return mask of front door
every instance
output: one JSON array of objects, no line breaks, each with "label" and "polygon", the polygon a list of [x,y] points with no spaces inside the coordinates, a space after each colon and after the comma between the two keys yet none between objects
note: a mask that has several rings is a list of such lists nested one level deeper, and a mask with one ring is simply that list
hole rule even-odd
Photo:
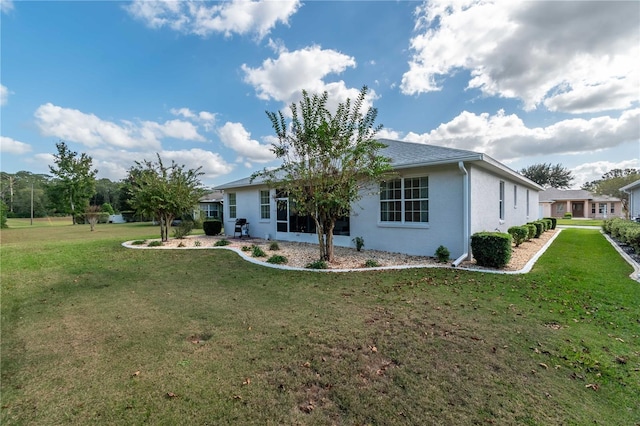
[{"label": "front door", "polygon": [[288,227],[289,219],[288,198],[280,198],[276,200],[277,206],[277,221],[276,219],[277,232],[287,232],[289,231]]},{"label": "front door", "polygon": [[580,202],[575,202],[573,203],[572,204],[572,216],[575,217],[584,217],[584,203]]}]

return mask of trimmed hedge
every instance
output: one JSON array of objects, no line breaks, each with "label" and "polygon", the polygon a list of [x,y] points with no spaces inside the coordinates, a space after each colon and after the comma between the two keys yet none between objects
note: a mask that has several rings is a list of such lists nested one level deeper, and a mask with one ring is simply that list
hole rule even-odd
[{"label": "trimmed hedge", "polygon": [[222,222],[218,220],[214,220],[212,221],[204,221],[202,224],[203,229],[205,233],[205,235],[210,236],[220,235],[222,228]]},{"label": "trimmed hedge", "polygon": [[540,236],[544,231],[544,225],[543,223],[538,221],[530,222],[530,224],[534,225],[536,228],[534,238],[539,238]]},{"label": "trimmed hedge", "polygon": [[537,231],[537,227],[533,224],[532,223],[528,223],[523,226],[526,226],[528,230],[528,235],[526,239],[526,241],[528,241],[535,237]]},{"label": "trimmed hedge", "polygon": [[553,217],[547,217],[543,219],[545,219],[551,221],[551,225],[550,229],[553,230],[555,230],[557,225],[557,218]]},{"label": "trimmed hedge", "polygon": [[526,240],[529,234],[529,228],[526,226],[513,226],[508,229],[508,232],[511,236],[516,247]]},{"label": "trimmed hedge", "polygon": [[610,219],[606,219],[603,223],[603,231],[619,241],[632,247],[636,253],[640,253],[640,223],[629,220],[625,220],[620,218],[614,218]]},{"label": "trimmed hedge", "polygon": [[501,268],[505,266],[511,258],[512,250],[512,240],[511,235],[507,233],[489,232],[474,233],[471,237],[471,246],[473,255],[478,265],[495,268]]}]

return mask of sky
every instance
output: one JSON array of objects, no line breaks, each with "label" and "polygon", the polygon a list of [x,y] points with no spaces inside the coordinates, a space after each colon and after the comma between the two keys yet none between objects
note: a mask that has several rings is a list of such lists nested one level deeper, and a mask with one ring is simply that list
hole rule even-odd
[{"label": "sky", "polygon": [[90,155],[101,179],[122,180],[136,161],[173,161],[191,169],[201,168],[203,185],[211,187],[251,175],[255,171],[279,165],[270,148],[276,136],[265,111],[288,113],[290,104],[301,100],[301,92],[328,93],[331,105],[355,98],[364,85],[370,90],[365,106],[377,109],[381,137],[482,152],[516,170],[538,163],[562,164],[574,174],[573,189],[616,168],[640,168],[640,2],[443,0],[427,1],[200,1],[0,1],[0,171],[11,173],[26,171],[49,174],[57,142],[64,140],[72,151]]}]

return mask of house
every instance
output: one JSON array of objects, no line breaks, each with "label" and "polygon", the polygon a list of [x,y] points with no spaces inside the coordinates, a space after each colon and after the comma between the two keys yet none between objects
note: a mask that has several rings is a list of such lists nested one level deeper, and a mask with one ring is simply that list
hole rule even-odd
[{"label": "house", "polygon": [[573,218],[595,218],[600,219],[614,217],[624,217],[622,202],[619,198],[603,195],[595,195],[588,191],[580,189],[575,189],[565,190],[553,188],[548,188],[541,192],[539,200],[540,206],[540,217],[562,217],[567,213],[571,213]]},{"label": "house", "polygon": [[619,189],[629,194],[628,206],[629,218],[635,220],[640,218],[640,180],[635,181]]},{"label": "house", "polygon": [[[354,246],[353,239],[361,236],[364,240],[365,248],[432,257],[440,245],[447,247],[452,257],[459,262],[470,256],[470,236],[477,231],[506,231],[510,227],[537,219],[538,192],[544,188],[484,154],[470,151],[423,144],[380,139],[387,146],[379,153],[389,158],[397,176],[379,185],[374,185],[361,191],[362,198],[353,205],[351,215],[337,223],[333,242],[337,246]],[[251,236],[287,241],[317,243],[313,219],[296,214],[294,202],[275,188],[269,188],[260,179],[245,178],[216,187],[224,192],[224,228],[230,236],[237,218],[247,219]]]},{"label": "house", "polygon": [[205,219],[214,219],[223,220],[223,209],[222,205],[223,201],[223,192],[221,191],[215,190],[203,196],[199,200],[199,210],[204,212]]}]

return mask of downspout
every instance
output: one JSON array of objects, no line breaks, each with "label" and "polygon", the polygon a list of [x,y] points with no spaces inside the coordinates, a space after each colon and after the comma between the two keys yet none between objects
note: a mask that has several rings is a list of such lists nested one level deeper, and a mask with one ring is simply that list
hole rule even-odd
[{"label": "downspout", "polygon": [[463,245],[465,252],[451,264],[456,267],[463,261],[469,258],[470,249],[469,244],[470,222],[469,203],[469,175],[462,161],[458,161],[458,166],[463,175]]}]

